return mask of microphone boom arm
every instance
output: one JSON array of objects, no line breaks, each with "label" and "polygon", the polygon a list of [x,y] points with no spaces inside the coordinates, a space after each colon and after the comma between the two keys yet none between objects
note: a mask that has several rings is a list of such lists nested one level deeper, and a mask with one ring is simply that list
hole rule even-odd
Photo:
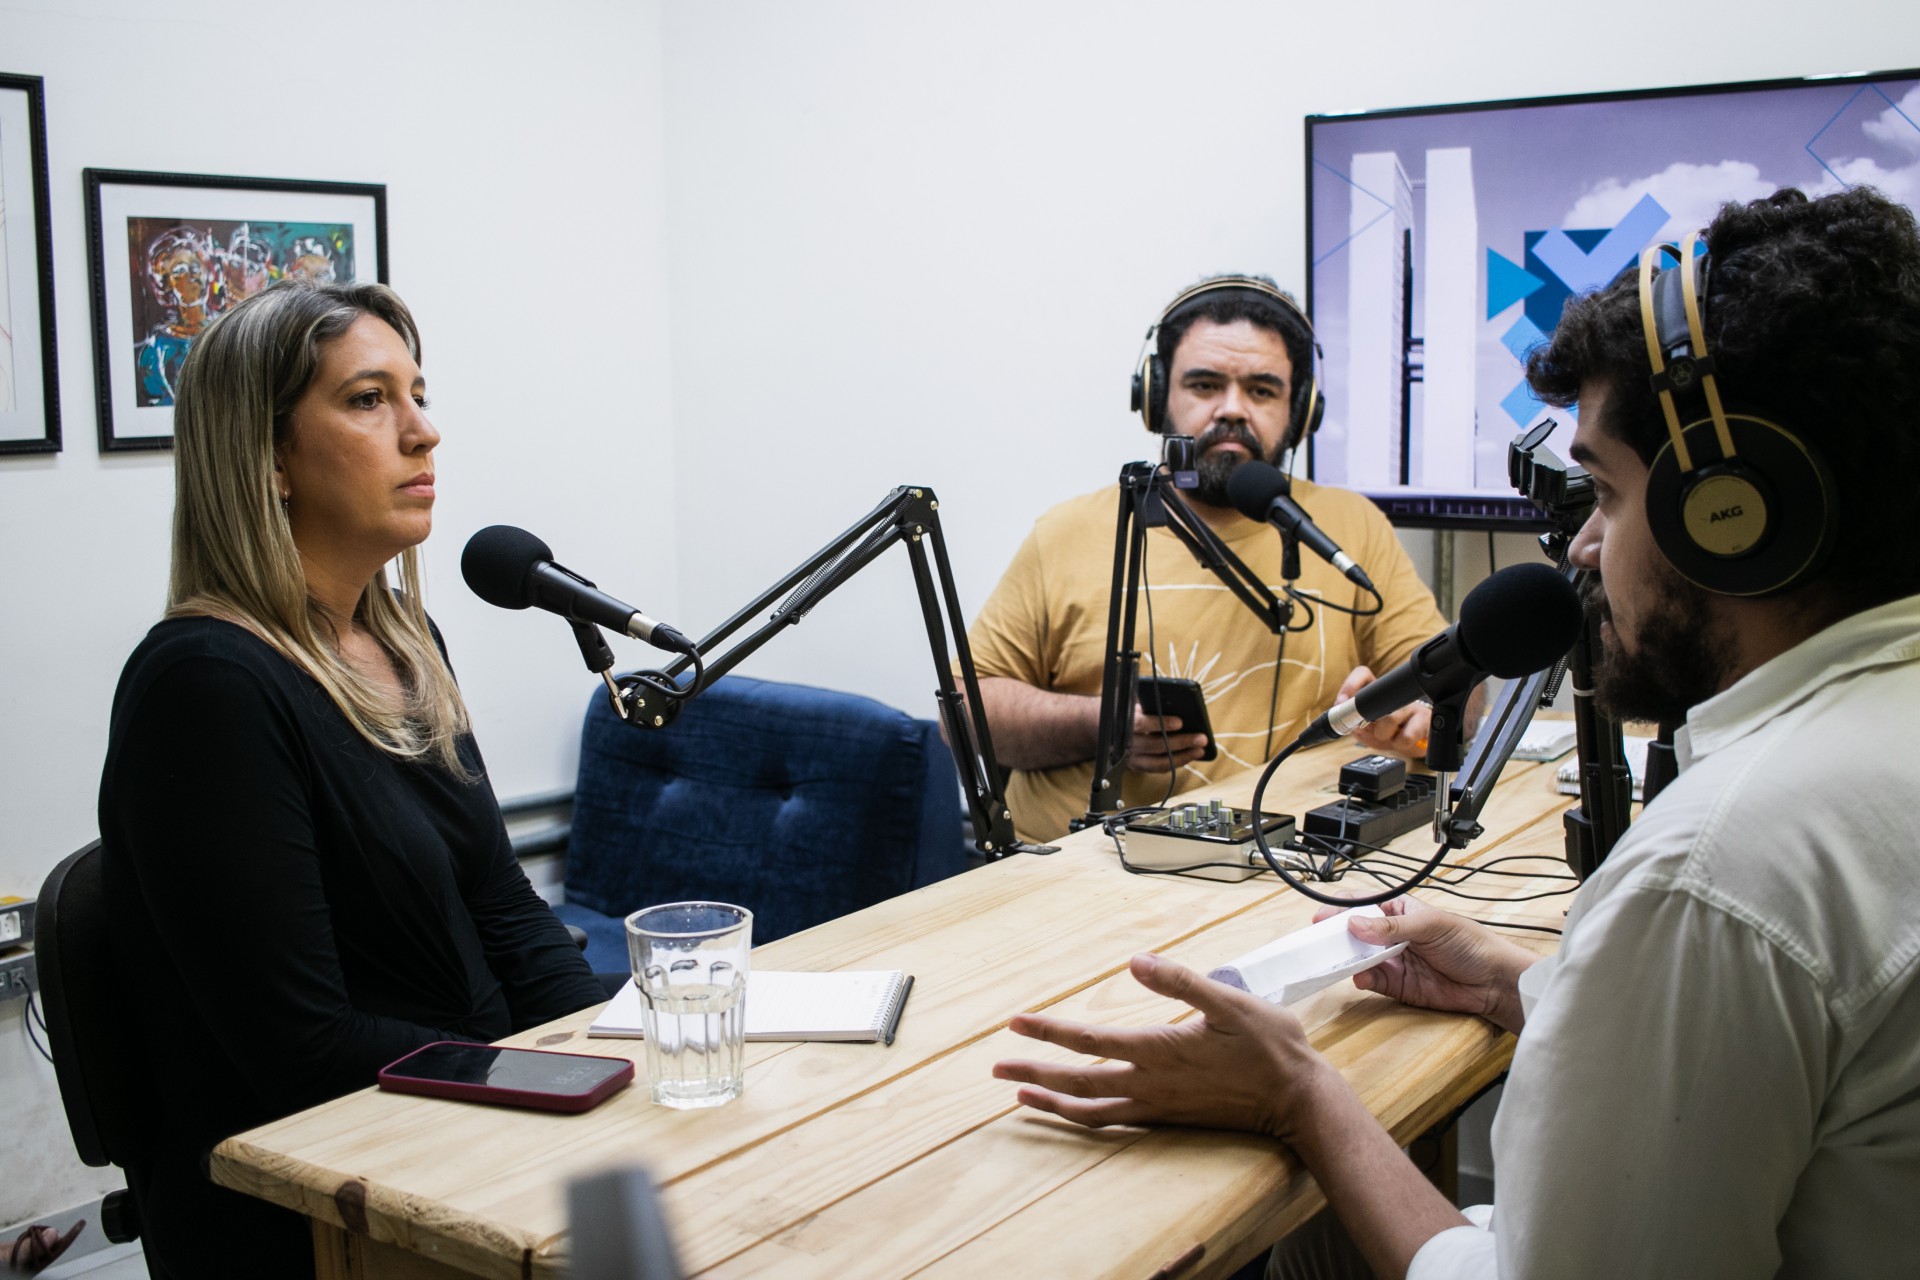
[{"label": "microphone boom arm", "polygon": [[[1212,572],[1273,634],[1283,633],[1292,617],[1294,605],[1276,596],[1249,566],[1236,555],[1177,494],[1170,475],[1159,464],[1136,460],[1122,467],[1105,651],[1108,656],[1103,674],[1089,808],[1080,826],[1096,824],[1104,814],[1121,807],[1122,782],[1132,740],[1133,710],[1137,696],[1139,650],[1133,648],[1139,584],[1144,561],[1146,529],[1167,526],[1202,566]],[[1283,555],[1288,578],[1299,576],[1297,540],[1284,538]]]},{"label": "microphone boom arm", "polygon": [[[1043,854],[1055,852],[1052,846],[1026,844],[1015,834],[981,696],[933,491],[925,487],[899,486],[866,515],[697,642],[703,668],[675,699],[667,699],[629,676],[620,682],[626,722],[641,728],[660,728],[671,722],[683,701],[693,698],[787,627],[797,625],[818,603],[898,542],[907,548],[936,673],[939,714],[969,808],[976,849],[990,861],[1020,852]],[[718,656],[707,655],[771,607],[765,622]],[[662,674],[676,685],[694,659],[679,657]],[[965,694],[955,684],[949,657],[949,638],[961,672]]]},{"label": "microphone boom arm", "polygon": [[[1631,822],[1632,785],[1619,724],[1601,713],[1593,701],[1593,661],[1600,648],[1597,622],[1585,618],[1570,653],[1556,666],[1505,686],[1449,792],[1451,811],[1436,815],[1436,836],[1457,849],[1482,833],[1477,818],[1537,706],[1551,701],[1563,676],[1572,676],[1580,803],[1563,813],[1565,860],[1582,881],[1602,862]],[[1545,443],[1557,424],[1548,419],[1516,437],[1509,447],[1509,472],[1515,488],[1530,499],[1550,524],[1539,540],[1544,553],[1577,589],[1586,575],[1570,564],[1571,543],[1593,507],[1591,481],[1583,469],[1560,460]]]}]

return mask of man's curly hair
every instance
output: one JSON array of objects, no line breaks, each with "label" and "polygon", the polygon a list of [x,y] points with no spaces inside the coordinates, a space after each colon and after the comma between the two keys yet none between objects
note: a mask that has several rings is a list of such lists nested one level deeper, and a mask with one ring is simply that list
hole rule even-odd
[{"label": "man's curly hair", "polygon": [[[1856,610],[1920,592],[1920,554],[1915,554],[1912,493],[1920,484],[1920,235],[1913,212],[1865,186],[1811,200],[1791,187],[1760,201],[1724,205],[1704,235],[1711,257],[1704,328],[1727,411],[1774,421],[1822,454],[1836,478],[1839,514],[1835,553],[1816,581]],[[1589,381],[1608,388],[1608,414],[1600,426],[1650,461],[1669,437],[1651,385],[1634,272],[1627,272],[1604,289],[1570,300],[1549,343],[1530,353],[1526,377],[1535,394],[1550,405],[1571,406]]]}]

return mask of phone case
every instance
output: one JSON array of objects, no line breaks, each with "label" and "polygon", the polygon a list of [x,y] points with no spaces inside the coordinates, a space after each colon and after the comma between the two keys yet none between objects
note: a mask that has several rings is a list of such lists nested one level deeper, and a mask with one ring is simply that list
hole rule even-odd
[{"label": "phone case", "polygon": [[1208,762],[1217,758],[1217,746],[1206,709],[1203,692],[1198,682],[1189,679],[1143,676],[1138,679],[1138,702],[1149,715],[1175,717],[1182,721],[1181,733],[1200,732],[1205,734],[1207,740],[1200,759]]},{"label": "phone case", "polygon": [[[379,1087],[388,1091],[568,1113],[585,1112],[629,1084],[634,1077],[634,1064],[629,1060],[593,1055],[489,1046],[453,1041],[439,1041],[422,1047],[381,1069],[377,1078]],[[444,1046],[454,1046],[490,1049],[501,1055],[512,1055],[525,1065],[537,1065],[533,1059],[553,1059],[554,1088],[515,1088],[406,1073],[407,1063]],[[563,1073],[568,1069],[586,1072],[591,1081],[570,1082]],[[607,1070],[603,1078],[596,1073]]]}]

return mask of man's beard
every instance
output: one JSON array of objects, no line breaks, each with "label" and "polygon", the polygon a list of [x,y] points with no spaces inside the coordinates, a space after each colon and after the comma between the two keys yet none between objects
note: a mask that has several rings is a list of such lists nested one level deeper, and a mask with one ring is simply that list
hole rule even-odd
[{"label": "man's beard", "polygon": [[[1214,506],[1224,508],[1233,506],[1228,495],[1228,481],[1232,471],[1249,458],[1263,458],[1258,438],[1242,422],[1215,422],[1196,439],[1195,447],[1198,460],[1196,464],[1197,485],[1190,493],[1195,500]],[[1247,459],[1234,452],[1217,450],[1212,447],[1227,440],[1238,443],[1247,450]],[[1277,449],[1265,461],[1278,466],[1281,451]]]},{"label": "man's beard", "polygon": [[[1653,563],[1651,605],[1639,624],[1635,653],[1626,653],[1616,631],[1610,629],[1594,665],[1595,703],[1612,719],[1678,723],[1695,706],[1718,693],[1738,657],[1731,629],[1713,619],[1707,592],[1684,579],[1662,558]],[[1611,611],[1598,577],[1589,580],[1582,600],[1591,618],[1610,621]]]}]

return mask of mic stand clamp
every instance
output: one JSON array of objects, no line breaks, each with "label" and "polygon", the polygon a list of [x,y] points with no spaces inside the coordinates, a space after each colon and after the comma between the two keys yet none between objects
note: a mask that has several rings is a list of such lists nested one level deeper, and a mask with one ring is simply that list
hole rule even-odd
[{"label": "mic stand clamp", "polygon": [[630,711],[619,685],[609,672],[615,661],[614,656],[597,626],[585,621],[571,620],[570,624],[582,657],[589,671],[600,676],[607,687],[614,710],[624,720],[630,719]]},{"label": "mic stand clamp", "polygon": [[[644,685],[609,681],[610,688],[614,691],[615,709],[622,719],[635,727],[651,729],[664,728],[677,718],[683,698],[671,699],[650,690]],[[690,689],[686,696],[693,696]]]},{"label": "mic stand clamp", "polygon": [[[976,849],[989,861],[1019,853],[1051,854],[1055,847],[1022,842],[1016,834],[991,739],[933,491],[927,487],[896,487],[877,507],[695,644],[696,655],[679,657],[663,672],[644,672],[622,677],[618,685],[623,717],[636,728],[658,729],[672,722],[682,706],[765,644],[777,631],[798,624],[813,607],[897,542],[907,547],[938,685],[936,696],[941,721],[968,805]],[[763,623],[716,658],[706,655],[772,606]],[[961,672],[964,694],[955,686],[948,642]],[[693,665],[695,677],[683,686],[678,677]]]},{"label": "mic stand clamp", "polygon": [[1453,847],[1462,847],[1483,830],[1470,816],[1457,828],[1448,813],[1449,779],[1463,768],[1466,708],[1477,684],[1456,695],[1430,704],[1430,715],[1425,763],[1435,776],[1435,808],[1432,829],[1435,840]]},{"label": "mic stand clamp", "polygon": [[[1297,580],[1301,573],[1300,540],[1296,533],[1289,529],[1276,527],[1280,535],[1282,547],[1281,576],[1284,582],[1291,583]],[[1291,609],[1290,603],[1287,608],[1290,615]]]}]

